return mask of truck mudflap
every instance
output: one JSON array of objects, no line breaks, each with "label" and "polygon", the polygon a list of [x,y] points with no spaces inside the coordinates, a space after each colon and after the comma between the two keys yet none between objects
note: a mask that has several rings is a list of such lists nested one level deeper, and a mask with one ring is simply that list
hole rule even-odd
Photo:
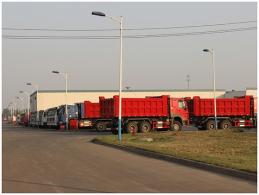
[{"label": "truck mudflap", "polygon": [[70,119],[69,122],[69,129],[72,130],[77,130],[78,128],[78,120],[76,119]]}]

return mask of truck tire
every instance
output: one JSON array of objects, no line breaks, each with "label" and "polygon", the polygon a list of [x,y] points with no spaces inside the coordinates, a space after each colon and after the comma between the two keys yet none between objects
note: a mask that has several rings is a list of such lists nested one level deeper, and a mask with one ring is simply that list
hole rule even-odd
[{"label": "truck tire", "polygon": [[127,133],[137,133],[138,131],[138,126],[137,122],[131,121],[127,123],[126,128]]},{"label": "truck tire", "polygon": [[145,133],[151,132],[152,130],[151,124],[149,122],[145,121],[144,121],[142,122],[141,122],[139,126],[140,130],[140,132]]},{"label": "truck tire", "polygon": [[96,127],[97,132],[98,131],[102,131],[106,130],[106,123],[102,122],[97,122]]},{"label": "truck tire", "polygon": [[215,128],[215,121],[213,120],[209,120],[207,121],[205,126],[207,130],[214,130]]},{"label": "truck tire", "polygon": [[225,129],[230,129],[231,127],[231,122],[228,120],[224,120],[222,122],[221,120],[219,127],[221,128],[219,129],[227,130]]},{"label": "truck tire", "polygon": [[181,131],[182,129],[182,124],[178,121],[174,121],[172,125],[171,126],[171,130],[174,131]]}]

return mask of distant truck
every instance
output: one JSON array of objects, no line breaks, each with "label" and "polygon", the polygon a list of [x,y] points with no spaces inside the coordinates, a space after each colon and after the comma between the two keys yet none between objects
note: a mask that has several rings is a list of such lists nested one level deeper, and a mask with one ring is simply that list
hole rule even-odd
[{"label": "distant truck", "polygon": [[[45,110],[41,110],[37,113],[38,112],[32,112],[30,115],[29,125],[33,127],[48,128],[54,128],[59,129],[62,127],[63,129],[66,125],[65,109],[65,105],[60,105],[62,106],[54,107]],[[78,113],[77,106],[75,105],[67,105],[68,111],[68,115],[69,123],[71,119],[77,119],[78,117]],[[71,126],[75,126],[74,124]],[[38,118],[37,116],[38,113]],[[70,122],[69,125],[70,127]]]},{"label": "distant truck", "polygon": [[106,130],[107,127],[111,127],[111,122],[112,120],[108,118],[102,118],[100,115],[100,104],[98,103],[93,103],[89,101],[85,101],[82,103],[78,103],[76,104],[78,108],[78,124],[79,128],[94,128],[98,131],[101,131]]},{"label": "distant truck", "polygon": [[[65,109],[65,105],[60,105],[62,106],[50,108],[43,113],[42,116],[42,120],[45,120],[46,122],[47,123],[43,122],[43,127],[59,129],[64,129],[66,126],[66,118]],[[70,127],[70,121],[71,119],[75,119],[78,117],[78,113],[77,106],[75,105],[67,105],[68,113],[68,127]]]},{"label": "distant truck", "polygon": [[[221,129],[228,129],[232,126],[237,127],[257,127],[257,115],[255,112],[255,102],[253,96],[242,96],[244,97],[226,98],[216,98],[217,112],[217,126]],[[192,98],[185,98],[187,105],[190,118],[190,123],[202,130],[203,129],[215,129],[214,106],[214,98],[201,98],[196,96]]]},{"label": "distant truck", "polygon": [[28,118],[28,114],[26,113],[22,113],[21,115],[20,113],[19,121],[19,125],[28,126],[29,124]]},{"label": "distant truck", "polygon": [[[78,107],[75,105],[67,105],[68,115],[68,128],[71,129],[77,129],[78,127],[77,119],[78,117]],[[62,105],[58,107],[57,112],[57,129],[64,129],[66,125],[66,118],[65,109],[65,105]]]},{"label": "distant truck", "polygon": [[46,111],[42,110],[39,111],[38,123],[38,127],[42,128],[47,127],[47,109]]},{"label": "distant truck", "polygon": [[55,107],[51,108],[47,110],[47,115],[46,117],[47,121],[47,125],[46,123],[47,128],[58,128],[58,122],[59,124],[58,117],[58,107]]},{"label": "distant truck", "polygon": [[30,115],[29,122],[29,126],[33,127],[37,127],[38,125],[37,112],[31,112]]}]

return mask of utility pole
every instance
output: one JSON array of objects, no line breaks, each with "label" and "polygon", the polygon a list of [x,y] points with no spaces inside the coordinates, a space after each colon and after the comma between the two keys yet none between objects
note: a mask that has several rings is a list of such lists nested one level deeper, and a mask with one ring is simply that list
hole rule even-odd
[{"label": "utility pole", "polygon": [[186,82],[187,80],[187,88],[189,91],[190,87],[190,75],[188,73],[187,77]]}]

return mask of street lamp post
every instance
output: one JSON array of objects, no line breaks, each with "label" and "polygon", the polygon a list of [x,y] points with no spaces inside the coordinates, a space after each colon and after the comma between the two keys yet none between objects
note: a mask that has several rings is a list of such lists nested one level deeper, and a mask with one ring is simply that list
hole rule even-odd
[{"label": "street lamp post", "polygon": [[65,116],[66,120],[65,118],[66,122],[66,130],[68,130],[68,116],[67,101],[67,87],[68,73],[64,73],[57,71],[52,71],[52,73],[56,74],[60,74],[64,76],[65,78]]},{"label": "street lamp post", "polygon": [[122,127],[121,120],[121,116],[122,108],[121,110],[122,98],[122,65],[122,33],[123,27],[122,25],[123,17],[121,16],[117,18],[117,17],[108,16],[105,14],[101,12],[97,12],[96,11],[92,12],[92,15],[100,16],[105,17],[107,17],[114,21],[119,23],[120,25],[120,56],[119,73],[119,109],[118,126],[118,138],[121,143],[122,138],[122,134],[121,125]]},{"label": "street lamp post", "polygon": [[[31,86],[33,86],[35,88],[36,92],[36,122],[40,123],[39,122],[39,118],[38,107],[38,95],[39,85],[37,84],[32,83],[30,82],[31,83],[26,83],[26,85]],[[39,123],[37,126],[39,127]]]},{"label": "street lamp post", "polygon": [[11,103],[11,117],[13,121],[13,103]]},{"label": "street lamp post", "polygon": [[12,118],[12,104],[11,102],[8,106],[8,110],[10,110],[10,114]]},{"label": "street lamp post", "polygon": [[190,75],[189,74],[185,77],[188,77],[186,78],[187,84],[187,88],[189,91],[190,87]]},{"label": "street lamp post", "polygon": [[25,109],[24,108],[24,99],[18,96],[16,98],[20,100],[21,100],[21,110]]},{"label": "street lamp post", "polygon": [[[13,120],[13,103],[11,101],[8,106],[8,111],[10,106],[11,107],[10,110],[11,117]],[[8,118],[8,120],[9,120],[9,119]]]},{"label": "street lamp post", "polygon": [[20,91],[20,93],[23,93],[27,95],[28,96],[27,107],[27,111],[28,125],[29,123],[29,116],[30,102],[30,94],[28,92],[24,91]]},{"label": "street lamp post", "polygon": [[17,110],[16,106],[17,108],[16,104],[17,106],[16,101],[15,99],[13,105],[14,113],[13,111],[15,117],[17,114]]},{"label": "street lamp post", "polygon": [[17,121],[17,118],[19,110],[18,105],[17,98],[15,98],[14,101],[14,116],[12,120],[12,123],[15,125]]},{"label": "street lamp post", "polygon": [[203,52],[207,52],[211,54],[212,55],[212,59],[213,73],[213,83],[214,99],[214,110],[215,126],[216,131],[217,129],[217,111],[216,96],[215,92],[216,88],[216,83],[215,79],[216,81],[215,72],[215,64],[214,60],[215,56],[215,53],[213,49],[203,49]]}]

